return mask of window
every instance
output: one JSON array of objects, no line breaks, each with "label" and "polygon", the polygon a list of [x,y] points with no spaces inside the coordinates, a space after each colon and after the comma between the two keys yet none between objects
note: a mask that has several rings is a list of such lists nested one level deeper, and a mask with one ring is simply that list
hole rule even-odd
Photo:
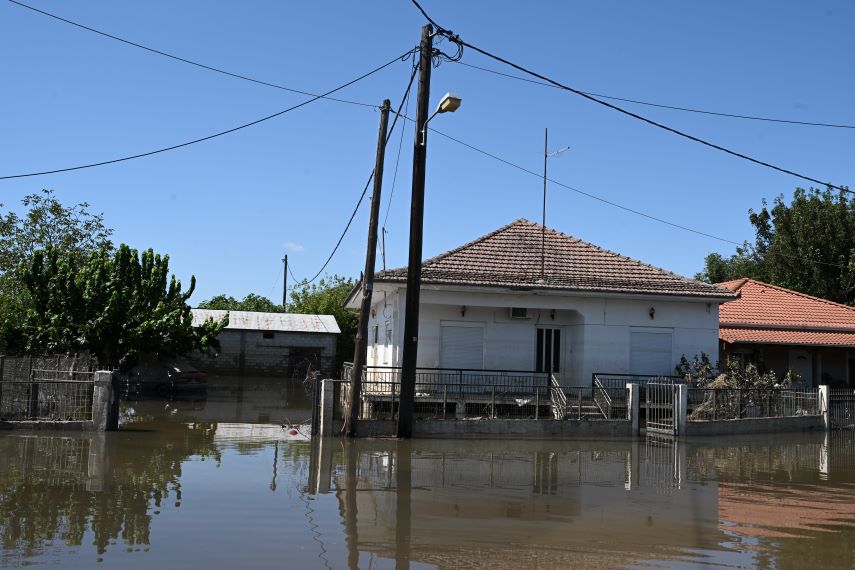
[{"label": "window", "polygon": [[440,332],[440,368],[481,370],[484,366],[484,334],[485,328],[484,323],[471,323],[450,321],[441,323]]},{"label": "window", "polygon": [[274,333],[272,332],[263,332],[263,339],[274,339]]},{"label": "window", "polygon": [[674,374],[672,355],[672,333],[668,331],[657,332],[637,331],[632,331],[630,342],[630,370],[632,374],[641,375],[670,375]]},{"label": "window", "polygon": [[561,350],[561,333],[560,329],[545,328],[537,328],[536,333],[535,372],[549,372],[556,373],[560,372]]}]

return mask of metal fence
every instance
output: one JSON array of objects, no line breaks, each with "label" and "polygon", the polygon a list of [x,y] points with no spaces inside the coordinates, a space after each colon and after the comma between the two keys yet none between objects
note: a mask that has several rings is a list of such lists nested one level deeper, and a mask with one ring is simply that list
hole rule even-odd
[{"label": "metal fence", "polygon": [[649,382],[646,387],[645,396],[646,427],[647,431],[672,435],[677,433],[676,383],[667,382]]},{"label": "metal fence", "polygon": [[[495,381],[483,384],[468,383],[462,390],[459,383],[417,382],[415,386],[414,413],[416,419],[458,419],[605,420],[626,420],[627,393],[625,388],[596,390],[592,388],[561,386],[556,383],[545,386],[523,387],[518,383],[502,384]],[[400,400],[400,381],[380,381],[375,378],[363,388],[359,418],[394,420],[397,416]],[[596,400],[597,396],[608,399],[609,405],[601,407]],[[347,399],[348,387],[341,389],[341,402]]]},{"label": "metal fence", "polygon": [[[531,392],[535,387],[546,388],[550,385],[550,374],[546,372],[538,372],[495,369],[418,368],[416,372],[416,384],[435,392],[445,386],[457,393],[471,392],[476,393],[485,393],[492,386],[500,386],[506,390],[516,390],[522,393]],[[382,393],[390,383],[399,383],[401,378],[401,367],[367,366],[362,371],[363,390],[367,393],[375,392]],[[350,380],[353,370],[353,363],[345,363],[342,370],[341,380]],[[554,375],[560,379],[560,375]]]},{"label": "metal fence", "polygon": [[57,356],[35,357],[25,356],[21,357],[0,357],[0,421],[87,421],[92,420],[95,371],[97,364],[96,359],[86,356]]},{"label": "metal fence", "polygon": [[688,421],[725,420],[752,418],[788,417],[820,415],[818,392],[812,389],[742,389],[720,388],[690,388],[688,394]]},{"label": "metal fence", "polygon": [[829,407],[828,411],[829,415],[830,425],[831,429],[855,429],[855,390],[848,388],[836,388],[829,391]]}]

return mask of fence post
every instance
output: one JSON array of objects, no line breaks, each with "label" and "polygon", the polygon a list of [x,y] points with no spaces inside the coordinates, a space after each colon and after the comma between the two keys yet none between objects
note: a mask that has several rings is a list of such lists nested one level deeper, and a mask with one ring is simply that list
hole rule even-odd
[{"label": "fence post", "polygon": [[320,395],[320,422],[319,431],[321,436],[332,436],[334,432],[333,427],[333,418],[335,401],[334,394],[334,384],[332,379],[322,379]]},{"label": "fence post", "polygon": [[629,420],[631,424],[631,432],[633,436],[637,436],[639,433],[639,414],[640,410],[639,397],[639,385],[632,383],[626,383],[627,397],[627,420]]},{"label": "fence post", "polygon": [[447,409],[447,384],[443,383],[443,408],[442,419],[444,420],[446,419]]},{"label": "fence post", "polygon": [[495,419],[496,417],[495,402],[495,385],[494,385],[492,386],[491,387],[491,419]]},{"label": "fence post", "polygon": [[110,371],[95,371],[94,376],[94,384],[92,396],[92,415],[93,427],[95,431],[113,431],[118,429],[119,406],[118,387],[118,375]]},{"label": "fence post", "polygon": [[822,417],[825,430],[828,431],[831,429],[830,412],[830,389],[828,385],[821,385],[818,390],[819,406],[820,413]]},{"label": "fence post", "polygon": [[535,387],[535,420],[539,420],[540,395],[539,388],[540,387]]},{"label": "fence post", "polygon": [[677,435],[685,435],[687,419],[688,395],[688,387],[685,383],[676,385],[675,404],[675,426]]}]

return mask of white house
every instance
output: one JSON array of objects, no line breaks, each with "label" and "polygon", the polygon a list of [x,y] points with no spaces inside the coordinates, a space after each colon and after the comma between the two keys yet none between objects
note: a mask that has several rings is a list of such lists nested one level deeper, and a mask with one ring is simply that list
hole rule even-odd
[{"label": "white house", "polygon": [[[714,363],[718,357],[719,305],[735,297],[730,291],[675,274],[598,247],[552,229],[545,230],[545,249],[542,245],[542,225],[521,219],[460,247],[423,262],[418,343],[418,368],[433,368],[544,372],[552,371],[563,385],[590,386],[592,373],[670,375],[681,358],[707,353]],[[376,275],[368,337],[368,365],[397,367],[401,365],[407,268],[383,271]],[[358,309],[362,292],[358,284],[345,304]]]}]

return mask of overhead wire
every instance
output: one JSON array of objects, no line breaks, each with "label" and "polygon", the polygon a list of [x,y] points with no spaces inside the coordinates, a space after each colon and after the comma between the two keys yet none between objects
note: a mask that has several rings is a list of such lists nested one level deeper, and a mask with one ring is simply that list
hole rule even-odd
[{"label": "overhead wire", "polygon": [[767,168],[843,192],[855,194],[853,190],[808,176],[738,152],[687,133],[628,110],[588,94],[580,90],[559,82],[463,40],[458,35],[436,23],[425,11],[417,0],[410,0],[422,14],[436,29],[438,33],[451,41],[518,70],[522,72],[547,82],[559,88],[569,91],[595,103],[689,140]]},{"label": "overhead wire", "polygon": [[[581,92],[591,96],[659,108],[699,114],[757,121],[808,126],[848,129],[855,129],[855,125],[806,121],[752,115],[721,112],[659,103],[586,91]],[[503,77],[556,89],[563,89],[550,83],[535,80],[460,61],[456,61],[460,65]]]},{"label": "overhead wire", "polygon": [[396,62],[404,60],[413,53],[412,49],[356,78],[314,97],[280,111],[241,125],[222,131],[186,142],[146,152],[114,159],[70,167],[20,174],[0,176],[0,180],[4,180],[53,174],[97,167],[154,155],[189,146],[229,134],[259,124],[300,108],[356,83],[388,67]]},{"label": "overhead wire", "polygon": [[338,102],[367,107],[374,107],[375,105],[362,102],[338,98],[328,97],[326,94],[322,95],[258,79],[245,75],[195,61],[132,41],[88,26],[26,4],[17,0],[8,0],[10,3],[73,26],[134,47],[168,58],[203,69],[231,77],[266,86],[294,93]]},{"label": "overhead wire", "polygon": [[[356,204],[337,242],[322,266],[312,278],[299,283],[303,285],[314,282],[324,271],[338,250],[352,223],[364,199],[368,189],[374,177],[375,169],[373,168]],[[402,117],[401,109],[404,104],[405,99],[407,99],[418,69],[417,65],[414,65],[407,87],[396,111],[392,111],[395,115],[391,126],[386,136],[384,144],[388,144],[400,117]]]},{"label": "overhead wire", "polygon": [[[562,188],[605,204],[656,222],[681,230],[736,246],[743,246],[746,242],[740,242],[670,221],[624,205],[592,193],[564,183],[552,177],[547,177],[547,181]],[[448,134],[429,126],[428,130],[466,148],[525,173],[542,179],[542,174]],[[768,254],[811,263],[844,269],[848,268],[844,265],[808,259],[797,256],[792,256],[777,252],[765,252]],[[406,116],[402,118],[415,123],[413,118]]]}]

